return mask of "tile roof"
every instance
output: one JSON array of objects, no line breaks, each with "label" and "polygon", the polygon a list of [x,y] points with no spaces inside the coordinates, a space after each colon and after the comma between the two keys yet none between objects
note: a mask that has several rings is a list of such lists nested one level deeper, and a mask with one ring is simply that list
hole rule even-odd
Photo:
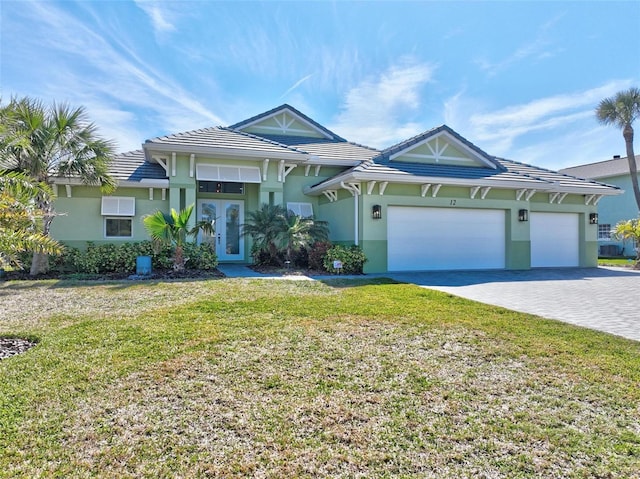
[{"label": "tile roof", "polygon": [[[629,174],[629,169],[627,157],[622,158],[615,158],[608,160],[561,169],[560,172],[576,176],[582,178],[596,179]],[[640,162],[640,156],[636,154],[636,163]]]},{"label": "tile roof", "polygon": [[510,171],[523,176],[535,178],[563,188],[583,188],[608,190],[612,188],[619,189],[618,187],[595,181],[582,179],[571,175],[542,168],[510,160],[500,158],[496,158],[502,165]]},{"label": "tile roof", "polygon": [[213,148],[228,149],[244,151],[257,151],[267,153],[304,153],[295,148],[286,146],[252,134],[233,130],[225,127],[210,127],[201,129],[159,137],[147,140],[144,145],[149,147],[158,146],[178,146],[194,148]]},{"label": "tile roof", "polygon": [[346,140],[315,121],[298,110],[288,104],[284,104],[265,112],[257,115],[230,126],[229,128],[236,130],[240,129],[245,126],[252,124],[260,120],[271,116],[283,110],[287,109],[330,137],[335,140],[342,141],[346,141]]},{"label": "tile roof", "polygon": [[334,140],[308,137],[264,134],[256,135],[275,142],[304,151],[312,155],[317,156],[323,159],[340,160],[348,160],[361,161],[369,159],[380,154],[379,150],[343,140]]},{"label": "tile roof", "polygon": [[358,181],[367,181],[368,177],[377,179],[384,178],[393,181],[416,183],[422,181],[430,181],[441,179],[446,184],[448,179],[453,184],[479,184],[497,186],[495,182],[499,182],[500,186],[508,188],[525,188],[543,190],[580,192],[582,190],[589,194],[600,193],[611,193],[620,188],[599,182],[581,179],[530,165],[496,157],[489,157],[500,166],[496,169],[485,167],[471,167],[434,164],[426,164],[402,162],[380,162],[375,159],[361,163],[337,176],[314,185],[310,189],[315,190],[333,186],[341,181],[347,181],[352,178]]},{"label": "tile roof", "polygon": [[152,163],[145,160],[145,156],[143,150],[136,150],[116,155],[110,166],[110,174],[115,178],[119,180],[134,181],[139,181],[143,179],[166,179],[167,175],[163,167],[156,163]]}]

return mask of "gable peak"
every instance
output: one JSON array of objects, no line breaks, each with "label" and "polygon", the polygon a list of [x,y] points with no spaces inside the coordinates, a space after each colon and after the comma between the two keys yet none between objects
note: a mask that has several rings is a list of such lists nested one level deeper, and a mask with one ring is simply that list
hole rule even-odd
[{"label": "gable peak", "polygon": [[228,127],[234,130],[240,130],[259,135],[278,135],[322,138],[337,141],[347,141],[337,135],[290,105],[285,103],[273,109],[237,123]]}]

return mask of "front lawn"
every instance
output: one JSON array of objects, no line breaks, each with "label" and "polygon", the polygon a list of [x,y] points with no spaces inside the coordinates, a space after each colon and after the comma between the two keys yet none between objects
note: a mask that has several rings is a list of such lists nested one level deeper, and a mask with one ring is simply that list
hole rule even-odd
[{"label": "front lawn", "polygon": [[453,297],[446,294],[382,280],[336,280],[327,284],[312,281],[213,279],[183,282],[0,282],[0,335],[17,335],[39,341],[35,348],[0,362],[0,477],[434,477],[570,477],[638,477],[640,451],[640,343]]}]

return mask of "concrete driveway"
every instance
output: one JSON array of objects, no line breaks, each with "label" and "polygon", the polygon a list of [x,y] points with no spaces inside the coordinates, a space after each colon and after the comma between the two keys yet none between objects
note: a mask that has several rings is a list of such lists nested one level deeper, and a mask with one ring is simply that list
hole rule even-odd
[{"label": "concrete driveway", "polygon": [[621,268],[600,268],[582,269],[541,269],[526,271],[425,272],[397,273],[384,274],[398,281],[412,283],[478,301],[594,329],[640,341],[640,272]]}]

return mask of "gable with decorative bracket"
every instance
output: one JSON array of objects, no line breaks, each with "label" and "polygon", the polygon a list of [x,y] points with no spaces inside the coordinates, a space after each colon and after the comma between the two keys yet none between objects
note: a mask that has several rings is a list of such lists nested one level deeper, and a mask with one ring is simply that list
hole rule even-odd
[{"label": "gable with decorative bracket", "polygon": [[319,130],[299,116],[290,111],[285,109],[277,112],[272,115],[261,119],[245,127],[241,128],[244,132],[259,134],[275,135],[296,136],[319,138],[326,138],[326,135],[322,134]]},{"label": "gable with decorative bracket", "polygon": [[453,166],[495,168],[495,166],[492,161],[484,157],[444,130],[438,134],[427,137],[423,140],[410,146],[405,149],[390,156],[390,161],[440,165],[449,165]]}]

